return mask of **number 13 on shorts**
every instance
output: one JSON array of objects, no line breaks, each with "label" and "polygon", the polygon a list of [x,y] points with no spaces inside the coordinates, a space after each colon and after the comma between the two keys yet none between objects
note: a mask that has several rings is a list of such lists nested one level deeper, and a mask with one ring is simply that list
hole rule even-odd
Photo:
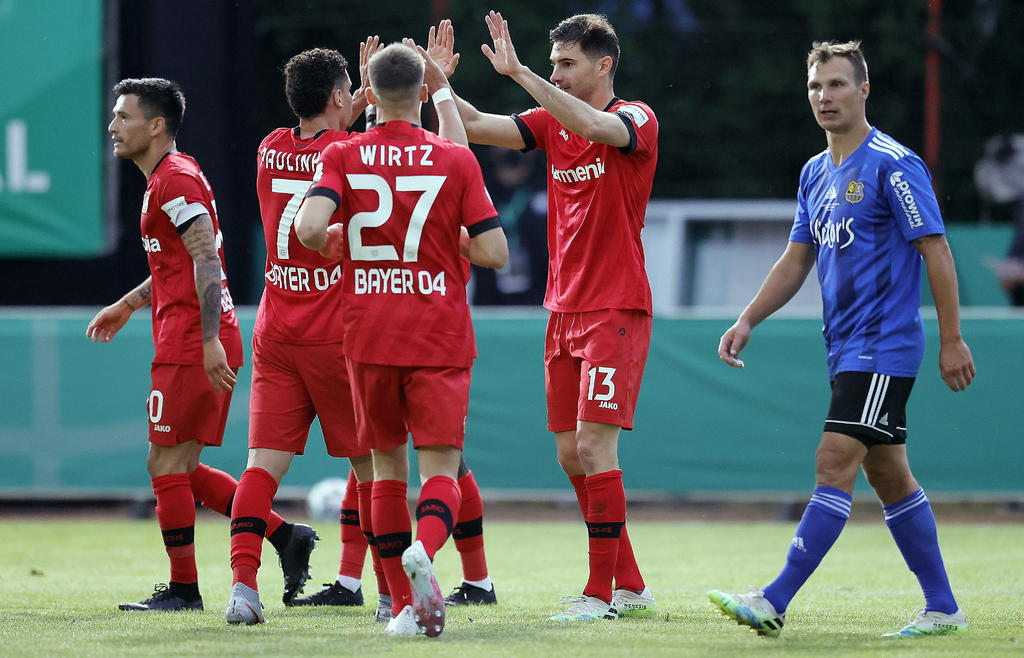
[{"label": "number 13 on shorts", "polygon": [[[588,400],[600,401],[599,407],[606,408],[617,409],[619,404],[609,401],[614,398],[616,389],[613,379],[616,369],[611,367],[606,367],[598,366],[590,368],[587,372],[589,381],[588,392]],[[601,377],[601,382],[597,382],[598,377]]]}]

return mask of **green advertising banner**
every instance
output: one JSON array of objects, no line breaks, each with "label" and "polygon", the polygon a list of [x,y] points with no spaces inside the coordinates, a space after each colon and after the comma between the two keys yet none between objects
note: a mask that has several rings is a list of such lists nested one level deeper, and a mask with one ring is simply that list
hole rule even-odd
[{"label": "green advertising banner", "polygon": [[102,24],[103,8],[101,0],[3,0],[0,4],[0,104],[0,257],[89,257],[102,253],[107,242],[103,208],[104,116],[102,112]]}]

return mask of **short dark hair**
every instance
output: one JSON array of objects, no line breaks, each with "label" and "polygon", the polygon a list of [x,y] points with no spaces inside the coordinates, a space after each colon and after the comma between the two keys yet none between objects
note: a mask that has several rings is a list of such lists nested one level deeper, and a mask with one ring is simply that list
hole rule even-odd
[{"label": "short dark hair", "polygon": [[331,94],[336,87],[340,87],[348,77],[346,60],[338,51],[322,48],[314,48],[302,52],[292,57],[286,64],[284,69],[286,98],[292,111],[299,119],[310,119],[323,113]]},{"label": "short dark hair", "polygon": [[606,16],[602,14],[578,14],[565,19],[549,32],[550,43],[563,43],[567,45],[578,44],[583,52],[592,60],[607,56],[611,57],[612,61],[610,76],[614,77],[621,52],[619,41],[616,32]]},{"label": "short dark hair", "polygon": [[162,78],[129,78],[122,80],[113,86],[113,92],[118,96],[133,94],[138,97],[138,103],[148,121],[159,116],[165,118],[168,133],[172,138],[176,136],[177,131],[182,121],[186,105],[185,96],[178,83]]},{"label": "short dark hair", "polygon": [[807,66],[808,72],[814,64],[824,63],[835,57],[842,57],[848,60],[853,67],[855,79],[858,84],[868,81],[868,71],[860,40],[840,42],[833,41],[823,42],[814,42],[807,58]]},{"label": "short dark hair", "polygon": [[418,97],[420,87],[423,83],[424,64],[421,56],[409,47],[399,43],[392,43],[373,55],[368,64],[368,70],[371,88],[377,97],[388,102],[404,103]]}]

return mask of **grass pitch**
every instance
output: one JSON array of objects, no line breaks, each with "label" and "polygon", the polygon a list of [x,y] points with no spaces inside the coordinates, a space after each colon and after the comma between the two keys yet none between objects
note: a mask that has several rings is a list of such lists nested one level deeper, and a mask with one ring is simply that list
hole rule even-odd
[{"label": "grass pitch", "polygon": [[[899,628],[921,603],[921,595],[882,522],[850,524],[815,575],[791,605],[781,639],[759,638],[716,613],[705,599],[707,589],[740,590],[769,581],[781,566],[795,523],[631,523],[630,531],[641,567],[659,602],[659,613],[655,619],[565,624],[547,622],[562,596],[578,593],[585,580],[586,539],[581,523],[487,523],[485,531],[490,567],[500,606],[450,610],[446,630],[440,638],[385,638],[371,617],[375,595],[372,568],[365,568],[364,592],[368,605],[362,608],[285,608],[280,602],[280,573],[272,547],[265,544],[260,584],[269,624],[252,627],[227,627],[222,615],[230,587],[227,523],[203,513],[197,528],[197,550],[206,612],[161,614],[119,612],[116,603],[148,597],[153,582],[166,581],[166,562],[155,521],[102,520],[0,520],[0,655],[77,656],[198,656],[317,655],[462,656],[685,655],[980,656],[1024,653],[1024,525],[940,525],[940,535],[954,590],[972,625],[966,636],[882,640],[878,635]],[[338,562],[337,526],[319,523],[322,540],[313,557],[313,579],[306,586],[307,595],[333,579]],[[443,588],[454,587],[461,580],[457,554],[451,544],[438,555],[437,572]]]}]

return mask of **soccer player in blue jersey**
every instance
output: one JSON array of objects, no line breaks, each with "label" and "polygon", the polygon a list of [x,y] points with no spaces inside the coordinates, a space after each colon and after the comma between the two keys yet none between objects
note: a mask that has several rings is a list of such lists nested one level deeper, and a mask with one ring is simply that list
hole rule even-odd
[{"label": "soccer player in blue jersey", "polygon": [[883,505],[884,519],[910,570],[918,577],[926,605],[906,627],[887,636],[933,635],[966,631],[968,623],[952,594],[938,544],[935,520],[928,499],[911,472],[907,461],[905,407],[924,352],[924,334],[919,311],[920,270],[923,257],[936,306],[941,340],[939,367],[943,381],[955,392],[964,391],[976,374],[970,351],[961,335],[956,274],[927,168],[917,155],[867,122],[864,108],[870,91],[867,69],[859,42],[814,43],[807,60],[807,93],[814,116],[826,135],[828,148],[808,161],[801,172],[796,213],[789,244],[746,309],[721,338],[718,355],[727,365],[743,368],[739,355],[753,328],[792,298],[816,264],[822,293],[825,341],[832,397],[816,459],[816,487],[795,534],[782,573],[762,590],[743,594],[709,591],[709,598],[727,616],[765,636],[778,636],[789,604],[838,537],[849,517],[856,475],[860,467]]}]

